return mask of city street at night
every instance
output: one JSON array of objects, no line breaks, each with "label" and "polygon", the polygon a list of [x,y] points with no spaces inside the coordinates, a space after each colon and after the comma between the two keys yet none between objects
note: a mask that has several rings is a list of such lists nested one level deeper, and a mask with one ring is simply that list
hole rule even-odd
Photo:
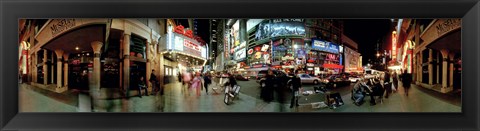
[{"label": "city street at night", "polygon": [[[240,85],[242,89],[239,100],[235,100],[233,105],[225,105],[223,102],[223,94],[214,94],[211,90],[207,96],[203,91],[200,97],[193,95],[189,96],[183,95],[180,89],[182,85],[178,82],[172,83],[166,86],[165,94],[163,96],[159,95],[154,96],[134,97],[126,99],[98,100],[103,104],[108,106],[99,107],[95,111],[104,112],[165,112],[279,112],[282,107],[284,112],[421,112],[457,112],[461,110],[460,99],[455,99],[455,94],[449,97],[440,97],[438,93],[422,89],[418,87],[413,87],[411,91],[411,96],[404,96],[401,89],[396,93],[387,99],[384,99],[383,103],[372,106],[366,104],[359,107],[352,104],[349,91],[353,84],[350,86],[340,87],[334,90],[340,92],[346,105],[333,109],[327,108],[312,108],[311,103],[324,101],[324,95],[314,95],[300,98],[300,106],[297,108],[289,108],[289,104],[285,104],[281,106],[278,102],[266,103],[259,98],[259,85],[253,80],[248,81],[239,81]],[[73,97],[59,99],[61,94],[44,94],[45,91],[37,90],[23,83],[20,88],[20,112],[78,112],[78,104],[73,101],[79,98]],[[313,85],[306,85],[305,90],[313,89]],[[129,104],[125,109],[124,103]],[[290,97],[287,98],[289,103]]]},{"label": "city street at night", "polygon": [[[70,18],[66,19],[20,19],[18,76],[19,84],[19,112],[26,112],[278,112],[453,112],[458,113],[462,112],[462,83],[461,19],[452,18],[444,19],[286,19],[184,19],[139,18],[133,19],[107,18],[85,19]],[[209,86],[206,94],[205,85]]]}]

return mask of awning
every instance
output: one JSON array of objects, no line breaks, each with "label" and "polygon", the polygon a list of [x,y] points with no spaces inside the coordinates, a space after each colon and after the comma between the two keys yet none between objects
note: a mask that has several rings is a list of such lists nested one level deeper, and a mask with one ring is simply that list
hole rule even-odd
[{"label": "awning", "polygon": [[323,67],[326,68],[340,69],[344,68],[343,67],[342,65],[334,64],[323,64]]}]

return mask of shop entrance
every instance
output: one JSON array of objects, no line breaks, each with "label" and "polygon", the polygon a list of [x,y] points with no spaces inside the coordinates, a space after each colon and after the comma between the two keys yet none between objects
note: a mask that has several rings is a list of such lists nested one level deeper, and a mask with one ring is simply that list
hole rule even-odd
[{"label": "shop entrance", "polygon": [[86,52],[84,53],[72,54],[68,57],[72,58],[69,61],[69,72],[68,77],[69,75],[68,82],[69,88],[73,89],[84,90],[89,90],[91,77],[93,72],[93,63],[90,63],[90,61],[93,61],[92,55],[91,57],[92,52]]},{"label": "shop entrance", "polygon": [[130,89],[138,89],[138,85],[140,80],[140,77],[143,77],[144,82],[146,83],[146,63],[144,62],[135,61],[131,61],[130,72]]}]

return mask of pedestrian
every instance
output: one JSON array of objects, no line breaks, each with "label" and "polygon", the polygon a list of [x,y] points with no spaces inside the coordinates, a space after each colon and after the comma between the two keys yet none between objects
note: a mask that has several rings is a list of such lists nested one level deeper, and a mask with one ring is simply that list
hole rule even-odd
[{"label": "pedestrian", "polygon": [[201,83],[202,85],[201,79],[202,81],[202,77],[201,77],[199,72],[195,73],[195,76],[191,82],[191,86],[193,87],[190,87],[194,90],[196,90],[196,94],[198,96],[196,97],[201,96],[200,91],[202,86]]},{"label": "pedestrian", "polygon": [[384,94],[385,90],[381,83],[382,82],[378,79],[374,78],[375,79],[371,79],[372,85],[374,86],[371,86],[370,93],[370,105],[376,105],[376,103],[375,96],[379,96],[380,98],[378,99],[382,99],[382,98]]},{"label": "pedestrian", "polygon": [[264,77],[266,78],[265,82],[265,86],[264,88],[266,89],[262,89],[264,93],[264,101],[265,101],[269,103],[272,101],[273,101],[274,97],[273,95],[274,87],[276,80],[275,82],[275,77],[273,71],[270,69],[269,68],[267,75]]},{"label": "pedestrian", "polygon": [[384,93],[386,94],[385,97],[387,100],[389,96],[392,91],[390,76],[391,75],[387,70],[384,75],[383,81],[384,85],[384,88],[386,92]]},{"label": "pedestrian", "polygon": [[23,70],[21,68],[18,73],[18,81],[20,84],[23,83],[23,79],[22,76],[23,78],[22,74]]},{"label": "pedestrian", "polygon": [[363,102],[365,95],[364,95],[366,91],[365,92],[365,88],[369,88],[368,87],[366,83],[369,80],[362,77],[360,81],[355,84],[352,90],[352,99],[354,100],[354,104],[358,106],[360,106]]},{"label": "pedestrian", "polygon": [[159,83],[155,74],[154,75],[155,70],[153,68],[151,74],[149,82],[150,80],[152,87],[152,94],[150,95],[153,95],[157,93],[159,91],[161,91],[159,87],[160,86],[157,86]]},{"label": "pedestrian", "polygon": [[287,83],[288,79],[287,79],[288,77],[284,75],[281,75],[274,77],[274,83],[273,90],[277,95],[273,98],[276,98],[279,103],[280,103],[279,106],[280,112],[282,112],[284,111],[284,107],[283,105],[285,102],[286,97],[285,99],[286,94],[285,94],[287,87]]},{"label": "pedestrian", "polygon": [[141,99],[142,97],[141,89],[145,89],[145,95],[148,96],[148,92],[145,84],[144,77],[142,76],[141,75],[137,83],[138,85],[138,95]]},{"label": "pedestrian", "polygon": [[[177,76],[178,78],[178,82],[182,82],[182,78],[182,74],[179,72]],[[182,84],[183,84],[184,83],[182,83]]]},{"label": "pedestrian", "polygon": [[402,84],[404,88],[405,94],[407,96],[408,96],[408,92],[410,91],[408,91],[411,85],[412,79],[412,78],[411,74],[406,71],[408,70],[404,70],[404,72],[401,77]]},{"label": "pedestrian", "polygon": [[302,88],[301,81],[301,79],[297,76],[298,74],[298,70],[296,70],[290,74],[293,75],[291,83],[292,89],[292,93],[291,97],[292,95],[291,101],[290,108],[293,108],[295,104],[296,108],[297,107],[299,106],[298,102],[298,98],[300,93],[300,88]]},{"label": "pedestrian", "polygon": [[393,85],[395,89],[396,92],[398,89],[398,80],[399,82],[398,77],[398,73],[397,75],[396,71],[394,71],[392,77],[393,81]]},{"label": "pedestrian", "polygon": [[206,73],[203,78],[204,80],[204,85],[203,83],[205,90],[207,96],[208,94],[208,88],[209,84],[213,83],[211,82],[211,78],[209,77],[211,77],[209,73]]},{"label": "pedestrian", "polygon": [[191,85],[191,83],[190,83],[192,79],[192,74],[191,76],[190,72],[187,71],[183,73],[183,79],[182,77],[183,83],[184,85],[182,89],[182,93],[183,93],[189,96],[190,95],[189,93],[189,89]]}]

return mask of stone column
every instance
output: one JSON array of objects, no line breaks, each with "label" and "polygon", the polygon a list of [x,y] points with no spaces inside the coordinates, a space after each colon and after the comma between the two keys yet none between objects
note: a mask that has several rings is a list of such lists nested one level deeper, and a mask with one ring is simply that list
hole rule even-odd
[{"label": "stone column", "polygon": [[[122,91],[124,89],[123,82],[123,61],[118,62],[120,63],[119,66],[119,87]],[[120,48],[119,55],[121,60],[123,60],[124,56],[123,55],[123,38],[124,37],[120,38]]]},{"label": "stone column", "polygon": [[423,53],[421,50],[419,54],[420,57],[418,58],[420,58],[418,63],[417,63],[419,66],[419,73],[418,71],[419,75],[419,78],[418,79],[419,83],[422,83],[423,77]]},{"label": "stone column", "polygon": [[429,50],[429,54],[428,63],[429,61],[428,65],[429,77],[429,85],[433,85],[433,66],[431,62],[433,61],[432,54],[432,49],[427,49]]},{"label": "stone column", "polygon": [[[442,62],[443,66],[442,64],[442,88],[449,88],[448,87],[447,83],[448,83],[447,79],[448,65],[448,55],[449,51],[444,49],[442,51],[441,49]],[[442,92],[444,92],[443,89],[442,90]]]},{"label": "stone column", "polygon": [[160,60],[159,64],[160,68],[159,70],[159,74],[160,75],[156,76],[160,78],[160,85],[164,85],[165,84],[164,81],[164,76],[165,72],[164,68],[165,70],[164,65],[165,63],[164,54],[160,54],[159,56]]},{"label": "stone column", "polygon": [[92,48],[94,52],[93,69],[93,75],[92,73],[94,85],[93,89],[98,91],[100,88],[100,66],[101,68],[100,57],[101,49],[103,45],[103,43],[98,41],[95,41],[91,43]]},{"label": "stone column", "polygon": [[[55,51],[57,58],[57,81],[56,85],[57,84],[56,88],[61,88],[62,86],[62,76],[61,78],[62,74],[62,58],[64,51],[59,49],[57,50],[55,50]],[[53,65],[52,66],[53,68]],[[53,74],[52,75],[53,77]]]},{"label": "stone column", "polygon": [[37,69],[36,58],[37,60],[36,54],[36,50],[32,55],[31,57],[32,61],[32,66],[31,64],[32,71],[31,69],[32,81],[33,83],[37,83],[36,77]]},{"label": "stone column", "polygon": [[145,77],[146,79],[145,80],[147,84],[147,87],[152,89],[152,91],[149,92],[153,92],[153,87],[152,84],[154,84],[149,82],[150,78],[151,71],[151,67],[150,62],[151,64],[150,60],[151,62],[150,56],[151,58],[150,50],[151,46],[150,48],[151,45],[150,42],[147,42],[146,45],[146,77]]},{"label": "stone column", "polygon": [[130,50],[130,34],[124,34],[123,41],[123,87],[125,91],[128,91],[130,82],[130,60],[129,56]]},{"label": "stone column", "polygon": [[43,79],[44,77],[43,82],[44,86],[45,85],[47,84],[48,76],[48,69],[46,61],[47,63],[47,51],[46,49],[42,49],[44,50],[44,54],[42,55],[44,55],[43,60]]},{"label": "stone column", "polygon": [[68,73],[69,75],[68,68],[68,63],[69,53],[64,52],[63,56],[64,60],[64,86],[67,90],[68,88]]},{"label": "stone column", "polygon": [[450,73],[449,71],[449,78],[448,76],[449,80],[448,87],[452,87],[453,89],[453,80],[454,64],[454,58],[455,54],[453,52],[449,54],[449,61],[450,59],[449,69]]},{"label": "stone column", "polygon": [[[52,64],[50,66],[51,70],[50,70],[52,75],[51,76],[51,83],[54,84],[54,76],[55,78],[54,72],[55,68],[54,70],[54,63],[53,65],[54,59],[55,59],[53,54],[52,53],[51,58]],[[57,64],[58,66],[58,62],[57,60]],[[56,51],[55,52],[56,54]]]},{"label": "stone column", "polygon": [[[436,72],[437,72],[436,75],[436,84],[440,84],[439,80],[440,82],[440,75],[441,77],[440,72],[440,62],[444,60],[443,59],[439,59],[438,61],[437,59],[437,64],[436,67],[437,65]],[[440,55],[440,56],[443,54],[439,54],[437,53],[436,59],[437,57],[438,59],[438,55]],[[442,58],[444,57],[440,57]]]}]

